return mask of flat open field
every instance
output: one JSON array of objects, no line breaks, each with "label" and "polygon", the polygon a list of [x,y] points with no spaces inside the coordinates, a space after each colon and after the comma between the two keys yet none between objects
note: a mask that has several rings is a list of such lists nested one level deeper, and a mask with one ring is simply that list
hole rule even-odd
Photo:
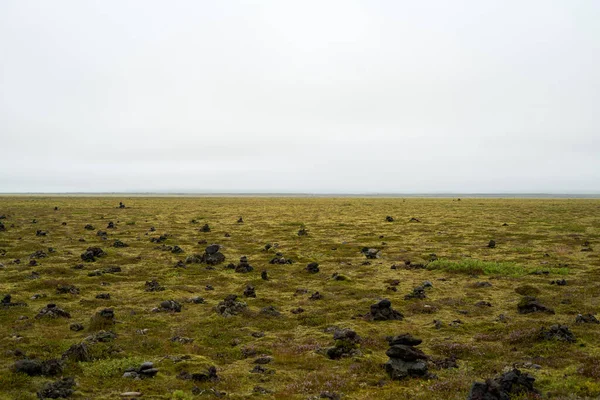
[{"label": "flat open field", "polygon": [[[495,377],[514,366],[536,378],[535,387],[548,398],[598,398],[600,394],[600,324],[576,322],[577,315],[597,315],[600,305],[600,200],[530,199],[264,198],[23,197],[0,197],[0,221],[6,229],[0,232],[0,297],[10,293],[11,300],[0,305],[0,399],[34,399],[45,383],[63,376],[76,378],[75,399],[115,399],[125,392],[141,392],[147,399],[238,398],[306,399],[310,398],[375,399],[465,399],[473,382]],[[388,361],[386,337],[408,333],[424,341],[417,347],[428,356],[428,377],[391,380],[382,365]],[[402,320],[369,320],[370,306],[388,298],[393,308],[404,316]],[[15,362],[27,358],[42,361],[61,358],[61,363],[47,363],[31,376],[14,370]],[[125,370],[152,361],[157,376],[146,379],[123,378]],[[566,325],[576,341],[569,335],[547,340],[542,334],[555,324]],[[520,313],[527,295],[554,311]],[[226,260],[213,266],[205,263],[219,258],[204,251],[210,244],[219,244]],[[91,261],[82,261],[82,252],[97,246],[105,253]],[[336,329],[349,328],[361,337],[334,339]],[[369,260],[361,250],[365,247],[381,251]],[[277,257],[294,260],[292,264],[270,264]],[[38,318],[38,313],[50,303],[57,305]],[[239,298],[218,306],[231,293]],[[95,315],[108,307],[114,311],[114,320],[109,313]],[[312,273],[305,269],[312,262],[319,263]],[[254,287],[256,297],[249,297],[248,285]],[[56,316],[56,307],[71,315]],[[128,247],[113,247],[117,239]],[[201,231],[207,223],[211,232]]]}]

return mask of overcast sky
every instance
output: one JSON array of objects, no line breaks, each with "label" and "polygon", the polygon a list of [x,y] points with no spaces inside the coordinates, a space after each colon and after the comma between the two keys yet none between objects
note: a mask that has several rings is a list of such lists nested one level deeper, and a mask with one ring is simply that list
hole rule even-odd
[{"label": "overcast sky", "polygon": [[165,1],[1,0],[0,5],[0,192],[80,192],[129,191],[386,193],[435,192],[553,192],[600,193],[600,0],[340,1]]}]

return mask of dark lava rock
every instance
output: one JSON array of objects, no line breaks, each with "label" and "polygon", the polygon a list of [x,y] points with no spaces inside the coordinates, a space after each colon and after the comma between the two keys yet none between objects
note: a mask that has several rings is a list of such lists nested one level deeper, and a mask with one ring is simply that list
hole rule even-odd
[{"label": "dark lava rock", "polygon": [[76,362],[87,362],[93,360],[89,354],[88,349],[86,343],[80,343],[78,344],[73,344],[68,350],[63,353],[61,358],[64,360],[67,359]]},{"label": "dark lava rock", "polygon": [[115,229],[115,225],[114,222],[110,221],[107,226],[107,229]]},{"label": "dark lava rock", "polygon": [[292,309],[290,312],[294,314],[300,314],[304,312],[305,310],[303,308],[299,307],[298,308]]},{"label": "dark lava rock", "polygon": [[74,392],[73,388],[77,385],[73,377],[66,377],[53,382],[46,383],[38,393],[37,391],[37,395],[40,400],[47,399],[54,399],[65,398],[70,397]]},{"label": "dark lava rock", "polygon": [[559,280],[555,280],[551,281],[551,284],[554,285],[563,286],[567,285],[567,281],[565,279],[561,279]]},{"label": "dark lava rock", "polygon": [[181,312],[182,306],[181,304],[173,300],[164,300],[166,301],[162,301],[156,311],[163,312]]},{"label": "dark lava rock", "polygon": [[375,259],[379,258],[379,256],[380,250],[373,248],[368,248],[364,247],[361,251],[362,255],[363,253],[367,259]]},{"label": "dark lava rock", "polygon": [[260,310],[260,314],[272,317],[277,317],[281,316],[281,313],[273,306],[268,306],[266,307],[265,307]]},{"label": "dark lava rock", "polygon": [[238,224],[244,223],[244,221],[242,217],[239,217],[237,221]]},{"label": "dark lava rock", "polygon": [[484,301],[480,301],[476,303],[475,302],[475,306],[480,307],[492,307],[492,304],[490,302]]},{"label": "dark lava rock", "polygon": [[43,317],[52,318],[69,318],[71,317],[69,313],[59,308],[54,304],[47,304],[47,306],[41,309],[37,315],[35,317],[36,319],[45,318]]},{"label": "dark lava rock", "polygon": [[128,247],[128,244],[125,243],[118,239],[113,243],[113,247],[118,248],[123,248]]},{"label": "dark lava rock", "polygon": [[255,298],[256,296],[256,294],[254,286],[249,285],[248,284],[244,290],[243,295],[246,297],[251,297]]},{"label": "dark lava rock", "polygon": [[171,253],[175,254],[179,254],[184,253],[183,249],[176,245],[171,249]]},{"label": "dark lava rock", "polygon": [[219,314],[225,317],[236,315],[243,311],[247,306],[247,304],[243,302],[237,301],[237,296],[232,294],[233,295],[228,295],[225,299],[216,306],[215,309]]},{"label": "dark lava rock", "polygon": [[319,271],[319,264],[315,262],[310,262],[306,267],[306,271],[308,271],[310,273],[318,273]]},{"label": "dark lava rock", "polygon": [[401,320],[404,318],[401,313],[391,308],[391,303],[388,299],[384,299],[377,303],[370,306],[370,312],[364,316],[369,320],[375,321],[390,320]]},{"label": "dark lava rock", "polygon": [[387,339],[390,346],[399,345],[413,346],[417,346],[422,343],[422,340],[414,337],[411,335],[407,333],[404,334],[386,338]]},{"label": "dark lava rock", "polygon": [[47,255],[44,251],[40,250],[36,251],[29,256],[31,260],[32,259],[38,259],[47,257]]},{"label": "dark lava rock", "polygon": [[204,260],[204,256],[200,254],[194,254],[186,257],[185,262],[185,264],[193,264],[191,263],[197,264],[202,263]]},{"label": "dark lava rock", "polygon": [[527,373],[522,373],[519,369],[514,369],[493,379],[488,379],[485,383],[481,382],[475,382],[472,386],[468,395],[467,400],[508,400],[515,397],[530,394],[538,395],[539,393],[534,387],[535,378]]},{"label": "dark lava rock", "polygon": [[284,258],[282,254],[280,253],[276,253],[276,256],[270,260],[270,264],[279,264],[281,265],[286,264],[292,264],[293,262],[293,260]]},{"label": "dark lava rock", "polygon": [[39,230],[36,231],[36,236],[45,236],[47,235],[47,231]]},{"label": "dark lava rock", "polygon": [[41,375],[48,376],[55,376],[61,374],[63,371],[63,365],[61,361],[57,359],[52,359],[43,361],[39,360],[31,359],[23,359],[15,362],[12,367],[12,371],[19,373],[24,373],[30,376],[37,376]]},{"label": "dark lava rock", "polygon": [[70,330],[75,331],[80,331],[84,329],[84,326],[80,323],[74,323],[70,325]]},{"label": "dark lava rock", "polygon": [[[413,346],[408,344],[394,344],[387,350],[386,355],[391,358],[385,364],[385,369],[392,380],[400,380],[410,376],[421,377],[428,377],[428,366],[426,361],[429,357]],[[396,341],[406,343],[420,343],[420,340],[407,334],[395,337]],[[391,338],[390,343],[395,338]]]},{"label": "dark lava rock", "polygon": [[204,224],[199,230],[200,232],[204,232],[206,233],[211,231],[211,230],[208,224]]},{"label": "dark lava rock", "polygon": [[248,262],[248,260],[246,256],[241,256],[240,259],[239,263],[235,268],[235,272],[241,273],[245,273],[253,271],[254,269]]},{"label": "dark lava rock", "polygon": [[309,300],[319,300],[323,299],[323,295],[322,295],[317,291],[313,293],[312,293],[310,297],[309,296]]},{"label": "dark lava rock", "polygon": [[153,292],[164,291],[165,289],[165,287],[161,286],[158,281],[154,280],[150,280],[152,281],[146,281],[145,284],[145,291],[148,292]]},{"label": "dark lava rock", "polygon": [[79,288],[78,288],[73,285],[61,285],[59,284],[56,289],[56,293],[59,294],[79,294],[80,292]]},{"label": "dark lava rock", "polygon": [[107,237],[107,232],[99,230],[97,232],[97,236],[101,237],[102,239],[106,239]]},{"label": "dark lava rock", "polygon": [[417,223],[421,222],[420,219],[414,217],[410,217],[412,218],[408,221],[411,222],[419,222]]},{"label": "dark lava rock", "polygon": [[100,248],[98,247],[89,247],[85,252],[81,254],[81,259],[84,261],[88,262],[92,262],[96,261],[96,258],[103,256],[107,254]]},{"label": "dark lava rock", "polygon": [[268,275],[268,271],[264,270],[261,273],[261,279],[265,280],[269,280]]},{"label": "dark lava rock", "polygon": [[394,218],[390,216],[386,216],[385,221],[388,222],[394,222]]},{"label": "dark lava rock", "polygon": [[326,352],[327,357],[331,359],[339,359],[343,357],[355,356],[360,355],[360,351],[358,350],[358,346],[362,340],[360,336],[354,331],[350,329],[336,329],[334,332],[333,337],[335,341],[335,345],[327,349]]},{"label": "dark lava rock", "polygon": [[94,226],[90,224],[86,224],[84,227],[84,229],[88,230],[92,231],[90,230],[95,230],[95,227]]},{"label": "dark lava rock", "polygon": [[593,314],[589,313],[584,315],[580,314],[579,313],[576,317],[575,323],[591,323],[600,324],[600,322]]},{"label": "dark lava rock", "polygon": [[111,331],[110,331],[101,330],[85,338],[84,341],[90,343],[98,343],[96,342],[106,343],[110,342],[117,338],[118,336],[117,334]]},{"label": "dark lava rock", "polygon": [[297,232],[298,236],[308,236],[308,232],[306,228],[303,227]]},{"label": "dark lava rock", "polygon": [[95,296],[96,299],[106,299],[106,300],[110,299],[110,294],[108,293],[100,293]]},{"label": "dark lava rock", "polygon": [[491,248],[495,248],[496,246],[496,242],[494,240],[490,240],[487,246],[487,247]]},{"label": "dark lava rock", "polygon": [[524,296],[521,300],[517,306],[519,313],[526,314],[536,312],[546,312],[551,314],[555,314],[554,310],[543,305],[533,296]]},{"label": "dark lava rock", "polygon": [[426,297],[425,288],[422,286],[418,286],[414,288],[412,292],[406,295],[405,295],[404,299],[406,300],[415,299],[425,299]]},{"label": "dark lava rock", "polygon": [[27,305],[26,303],[20,302],[12,302],[12,295],[8,294],[4,296],[0,302],[0,306],[5,307],[26,307]]},{"label": "dark lava rock", "polygon": [[539,330],[538,338],[542,340],[554,340],[563,341],[571,343],[577,342],[575,336],[570,330],[567,326],[563,325],[556,324],[547,329],[543,327]]},{"label": "dark lava rock", "polygon": [[158,237],[154,237],[150,239],[150,242],[155,243],[161,243],[165,242],[168,238],[168,235],[164,234]]},{"label": "dark lava rock", "polygon": [[206,382],[210,381],[214,382],[219,380],[216,367],[210,366],[206,372],[198,373],[190,373],[183,371],[179,374],[177,376],[178,379],[186,380],[190,380],[198,382]]},{"label": "dark lava rock", "polygon": [[156,368],[154,368],[153,362],[144,362],[137,368],[128,368],[123,375],[123,378],[132,378],[136,379],[137,378],[141,379],[150,378],[154,377],[160,371]]},{"label": "dark lava rock", "polygon": [[268,364],[273,361],[273,357],[269,356],[263,356],[258,358],[253,361],[255,364],[259,364],[263,365]]}]

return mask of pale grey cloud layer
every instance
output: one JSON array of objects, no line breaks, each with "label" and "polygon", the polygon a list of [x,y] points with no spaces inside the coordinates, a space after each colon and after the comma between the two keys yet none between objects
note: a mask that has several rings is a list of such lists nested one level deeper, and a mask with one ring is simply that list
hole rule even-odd
[{"label": "pale grey cloud layer", "polygon": [[163,1],[5,0],[0,3],[0,192],[80,191],[355,192],[600,192],[600,1],[590,0],[350,1]]}]

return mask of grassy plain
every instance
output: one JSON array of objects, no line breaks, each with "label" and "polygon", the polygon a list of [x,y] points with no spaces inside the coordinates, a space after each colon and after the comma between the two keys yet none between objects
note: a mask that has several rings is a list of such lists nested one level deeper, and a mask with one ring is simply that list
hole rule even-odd
[{"label": "grassy plain", "polygon": [[[10,371],[17,348],[31,358],[58,358],[70,347],[91,334],[90,317],[107,306],[115,310],[117,340],[92,346],[92,362],[67,362],[64,376],[74,376],[78,384],[74,399],[113,399],[128,391],[140,391],[146,399],[214,398],[210,389],[227,393],[227,398],[306,399],[325,391],[336,392],[346,399],[465,399],[472,382],[489,378],[516,364],[536,378],[536,387],[548,398],[599,398],[600,390],[600,324],[574,324],[577,313],[598,313],[600,306],[600,200],[538,199],[297,198],[125,197],[22,197],[0,197],[0,210],[6,230],[0,236],[0,295],[11,293],[13,302],[27,302],[27,307],[0,308],[0,399],[36,399],[35,392],[51,378],[28,376]],[[385,337],[407,332],[423,339],[422,351],[433,356],[457,356],[459,368],[433,371],[438,379],[390,381],[381,366],[387,359]],[[334,345],[329,327],[353,328],[362,338],[361,356],[331,361],[319,350]],[[201,241],[221,244],[226,262],[209,271],[203,263],[175,269],[176,262],[205,249]],[[385,297],[406,317],[403,321],[370,322],[361,318],[374,303]],[[579,340],[575,344],[537,340],[538,329],[558,323],[568,325]],[[557,313],[518,314],[517,305],[522,296],[515,291],[533,290],[539,300]],[[229,294],[236,294],[249,305],[245,313],[225,319],[213,308]],[[120,377],[126,368],[151,360],[160,371],[154,379],[132,380]],[[179,371],[201,372],[215,365],[220,381],[201,383],[176,378]],[[45,320],[33,318],[49,302],[71,313],[72,319]],[[150,310],[169,298],[184,304],[181,313],[154,313]],[[428,279],[433,285],[424,300],[404,300],[404,296]],[[108,254],[92,263],[82,262],[79,255],[93,245],[101,247]],[[224,266],[245,255],[255,270],[244,275]],[[266,367],[275,373],[250,373],[255,357],[264,354],[274,357]],[[183,255],[161,250],[149,239],[167,233],[165,245],[182,247]],[[363,246],[381,249],[381,257],[364,266]],[[30,267],[29,255],[51,247],[56,250]],[[88,276],[90,271],[120,265],[122,273]],[[276,251],[295,261],[290,265],[270,265]],[[155,278],[166,290],[146,293],[144,283]],[[57,285],[76,285],[80,294],[57,294]],[[258,311],[272,305],[282,313],[279,317],[265,316]],[[257,298],[243,298],[242,293],[247,284],[255,286]],[[309,262],[319,262],[320,273],[310,274],[304,269]],[[424,269],[405,269],[406,260],[427,265]],[[169,340],[176,335],[193,339],[192,343],[183,344]],[[68,328],[73,321],[83,323],[85,329],[76,333]],[[196,295],[205,298],[204,305],[185,302]],[[111,247],[117,238],[130,246],[122,248]],[[320,301],[308,299],[316,290],[324,296]],[[556,279],[566,279],[566,287],[549,284]],[[257,386],[270,390],[270,394],[254,393]],[[393,280],[399,280],[396,292],[388,289]],[[303,225],[308,231],[307,237],[296,234]],[[279,247],[264,251],[266,243],[277,243]],[[96,299],[98,293],[110,293],[110,299]],[[331,279],[334,272],[344,275],[346,280]],[[491,307],[476,307],[479,301],[491,302]],[[107,231],[107,241],[97,235],[98,230]],[[476,287],[482,280],[491,283],[492,287]],[[270,280],[261,280],[262,270],[267,270]],[[289,312],[299,306],[306,311],[299,314]],[[211,232],[198,231],[207,222]],[[496,319],[501,313],[508,317],[504,323]],[[115,223],[116,229],[106,229],[109,220]],[[36,236],[36,230],[48,231],[46,236]],[[493,238],[496,248],[486,247]],[[47,297],[32,300],[36,293]],[[443,324],[436,330],[434,319]],[[128,208],[117,208],[121,200]],[[389,214],[395,222],[384,221]],[[251,336],[264,331],[264,337]],[[84,269],[71,268],[83,263]]]}]

